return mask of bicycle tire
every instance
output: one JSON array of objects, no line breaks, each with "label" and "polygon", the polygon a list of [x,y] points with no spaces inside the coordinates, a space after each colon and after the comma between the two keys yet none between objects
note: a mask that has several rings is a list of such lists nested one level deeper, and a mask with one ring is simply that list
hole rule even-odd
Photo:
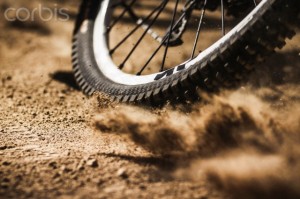
[{"label": "bicycle tire", "polygon": [[[164,78],[143,84],[129,85],[118,83],[103,74],[96,62],[93,46],[93,38],[95,22],[99,9],[103,1],[93,0],[83,0],[76,23],[73,36],[72,57],[73,69],[76,81],[85,94],[90,95],[97,91],[105,93],[109,95],[115,100],[125,102],[140,102],[149,101],[153,103],[158,103],[173,99],[196,99],[198,96],[196,90],[198,88],[209,91],[215,90],[225,86],[231,86],[237,82],[241,81],[253,68],[256,63],[260,62],[277,48],[282,48],[285,44],[285,38],[291,38],[295,35],[292,24],[297,19],[299,19],[299,1],[295,0],[265,0],[256,11],[249,14],[245,24],[239,24],[238,30],[228,36],[227,39],[222,41],[218,47],[208,54],[201,60],[195,63],[189,68],[170,75],[164,75]],[[162,72],[162,74],[171,73],[171,70]]]}]

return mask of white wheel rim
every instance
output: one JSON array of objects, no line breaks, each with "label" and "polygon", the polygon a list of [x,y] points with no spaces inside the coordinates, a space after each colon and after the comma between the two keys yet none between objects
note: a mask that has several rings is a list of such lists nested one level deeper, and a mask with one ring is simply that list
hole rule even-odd
[{"label": "white wheel rim", "polygon": [[[126,73],[119,69],[114,63],[110,55],[109,50],[107,45],[106,34],[106,24],[109,20],[110,17],[107,11],[110,5],[110,4],[114,2],[113,0],[103,0],[101,7],[95,21],[94,27],[93,38],[93,47],[95,59],[98,66],[103,75],[112,81],[119,84],[128,85],[137,85],[146,84],[155,81],[156,76],[165,72],[155,73],[148,75],[144,75],[138,76],[131,74]],[[276,0],[262,0],[255,9],[252,10],[247,17],[245,17],[242,21],[223,37],[216,42],[193,59],[186,63],[184,63],[174,67],[173,74],[178,73],[177,67],[185,64],[185,70],[198,63],[206,57],[220,48],[228,39],[237,34],[240,34],[245,28],[248,23],[253,23],[255,13],[267,4],[271,4]]]}]

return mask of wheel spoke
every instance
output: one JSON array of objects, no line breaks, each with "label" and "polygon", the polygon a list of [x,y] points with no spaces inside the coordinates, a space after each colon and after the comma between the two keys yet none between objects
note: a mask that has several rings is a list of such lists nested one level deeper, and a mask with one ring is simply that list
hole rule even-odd
[{"label": "wheel spoke", "polygon": [[257,4],[256,0],[253,0],[255,6],[256,8]]},{"label": "wheel spoke", "polygon": [[158,10],[157,14],[156,15],[144,32],[135,45],[124,60],[120,65],[119,68],[122,69],[123,69],[123,68],[125,64],[128,60],[139,45],[149,30],[156,21],[159,16],[164,9],[169,0],[166,0],[162,2],[162,4],[157,8],[161,8],[159,10],[157,9],[153,10],[155,11],[154,13]]},{"label": "wheel spoke", "polygon": [[[134,34],[139,28],[155,14],[162,6],[166,1],[169,1],[167,0],[166,0],[155,9],[144,19],[139,19],[138,17],[134,17],[137,19],[137,25],[122,39],[115,47],[110,50],[110,54],[112,55],[115,51],[117,49],[125,42],[126,42],[128,38]],[[130,14],[136,16],[133,11],[131,11]]]},{"label": "wheel spoke", "polygon": [[[164,53],[163,60],[161,66],[160,71],[163,71],[164,69],[166,58],[168,51],[170,41],[171,37],[172,31],[169,31],[168,36],[168,37],[165,50]],[[173,30],[174,22],[175,22],[175,18],[177,13],[178,5],[179,0],[176,0],[175,7],[173,13],[172,21],[171,23],[170,30]]]},{"label": "wheel spoke", "polygon": [[191,59],[193,59],[195,54],[195,52],[198,42],[200,34],[200,33],[202,26],[205,13],[206,9],[207,0],[205,0],[203,5],[202,12],[200,16],[198,27],[196,34],[196,37],[194,43],[192,52],[190,60]]},{"label": "wheel spoke", "polygon": [[[141,75],[143,71],[147,68],[148,64],[151,62],[154,57],[159,51],[164,44],[168,38],[168,36],[166,38],[165,36],[157,49],[156,49],[150,57],[145,64],[141,69],[136,75]],[[170,35],[169,34],[170,31],[174,31],[183,18],[186,16],[186,12],[184,12],[176,22],[172,30],[170,29],[168,33],[165,35]]]},{"label": "wheel spoke", "polygon": [[221,16],[222,20],[222,36],[224,36],[226,34],[225,29],[225,15],[224,4],[224,0],[221,0],[221,12],[222,18]]},{"label": "wheel spoke", "polygon": [[[117,23],[118,22],[122,19],[128,10],[127,6],[126,8],[125,6],[122,12],[111,24],[107,29],[107,32],[111,32],[110,31]],[[133,6],[134,4],[137,0],[132,0],[130,4],[129,3],[129,7]],[[121,2],[120,5],[123,5]]]}]

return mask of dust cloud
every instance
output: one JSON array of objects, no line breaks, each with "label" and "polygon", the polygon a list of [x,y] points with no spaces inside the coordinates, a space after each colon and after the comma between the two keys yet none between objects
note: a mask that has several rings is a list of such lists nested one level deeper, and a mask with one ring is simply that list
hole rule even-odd
[{"label": "dust cloud", "polygon": [[[195,104],[186,111],[181,108],[167,106],[161,109],[153,109],[110,103],[108,99],[102,96],[98,96],[99,104],[104,104],[98,111],[95,117],[94,124],[102,133],[108,133],[125,134],[137,144],[155,154],[163,157],[167,155],[173,157],[174,165],[178,165],[175,170],[170,171],[175,178],[193,181],[200,181],[207,180],[214,186],[227,193],[233,198],[300,198],[300,136],[299,132],[300,126],[300,89],[298,85],[299,77],[299,69],[297,63],[293,68],[291,64],[286,66],[272,70],[268,67],[264,66],[254,73],[251,81],[246,86],[234,91],[223,91],[219,94],[206,97],[203,101]],[[292,57],[300,59],[295,53]]]},{"label": "dust cloud", "polygon": [[199,182],[208,181],[214,186],[227,193],[232,198],[300,198],[300,80],[300,38],[299,34],[292,40],[287,42],[287,46],[278,53],[270,57],[265,63],[255,66],[256,70],[250,75],[248,83],[237,90],[223,90],[219,93],[209,96],[205,94],[202,101],[194,104],[187,108],[183,107],[166,106],[160,109],[152,109],[134,106],[110,103],[108,99],[102,96],[97,96],[100,106],[94,120],[94,126],[103,133],[125,134],[138,145],[157,155],[164,157],[175,157],[171,159],[176,166],[175,170],[170,171],[175,178]]}]

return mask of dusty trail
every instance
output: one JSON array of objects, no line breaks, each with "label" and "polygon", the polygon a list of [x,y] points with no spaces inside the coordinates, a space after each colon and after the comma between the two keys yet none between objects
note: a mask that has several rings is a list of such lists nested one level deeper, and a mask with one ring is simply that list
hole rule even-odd
[{"label": "dusty trail", "polygon": [[[300,178],[299,171],[300,87],[300,39],[299,35],[289,42],[287,47],[264,64],[260,65],[248,84],[236,91],[224,91],[214,96],[206,96],[207,101],[193,105],[191,111],[184,112],[182,107],[166,107],[161,110],[151,110],[143,108],[111,103],[104,96],[85,97],[78,89],[72,77],[70,59],[71,34],[78,3],[67,4],[60,0],[59,6],[68,6],[71,19],[67,22],[52,21],[45,23],[40,21],[21,23],[10,23],[1,18],[0,25],[0,44],[0,198],[132,198],[242,198],[253,198],[260,195],[266,198],[299,198]],[[1,14],[9,4],[8,2],[0,4]],[[24,2],[25,6],[34,6],[37,1]],[[50,6],[57,1],[50,1]]]}]

